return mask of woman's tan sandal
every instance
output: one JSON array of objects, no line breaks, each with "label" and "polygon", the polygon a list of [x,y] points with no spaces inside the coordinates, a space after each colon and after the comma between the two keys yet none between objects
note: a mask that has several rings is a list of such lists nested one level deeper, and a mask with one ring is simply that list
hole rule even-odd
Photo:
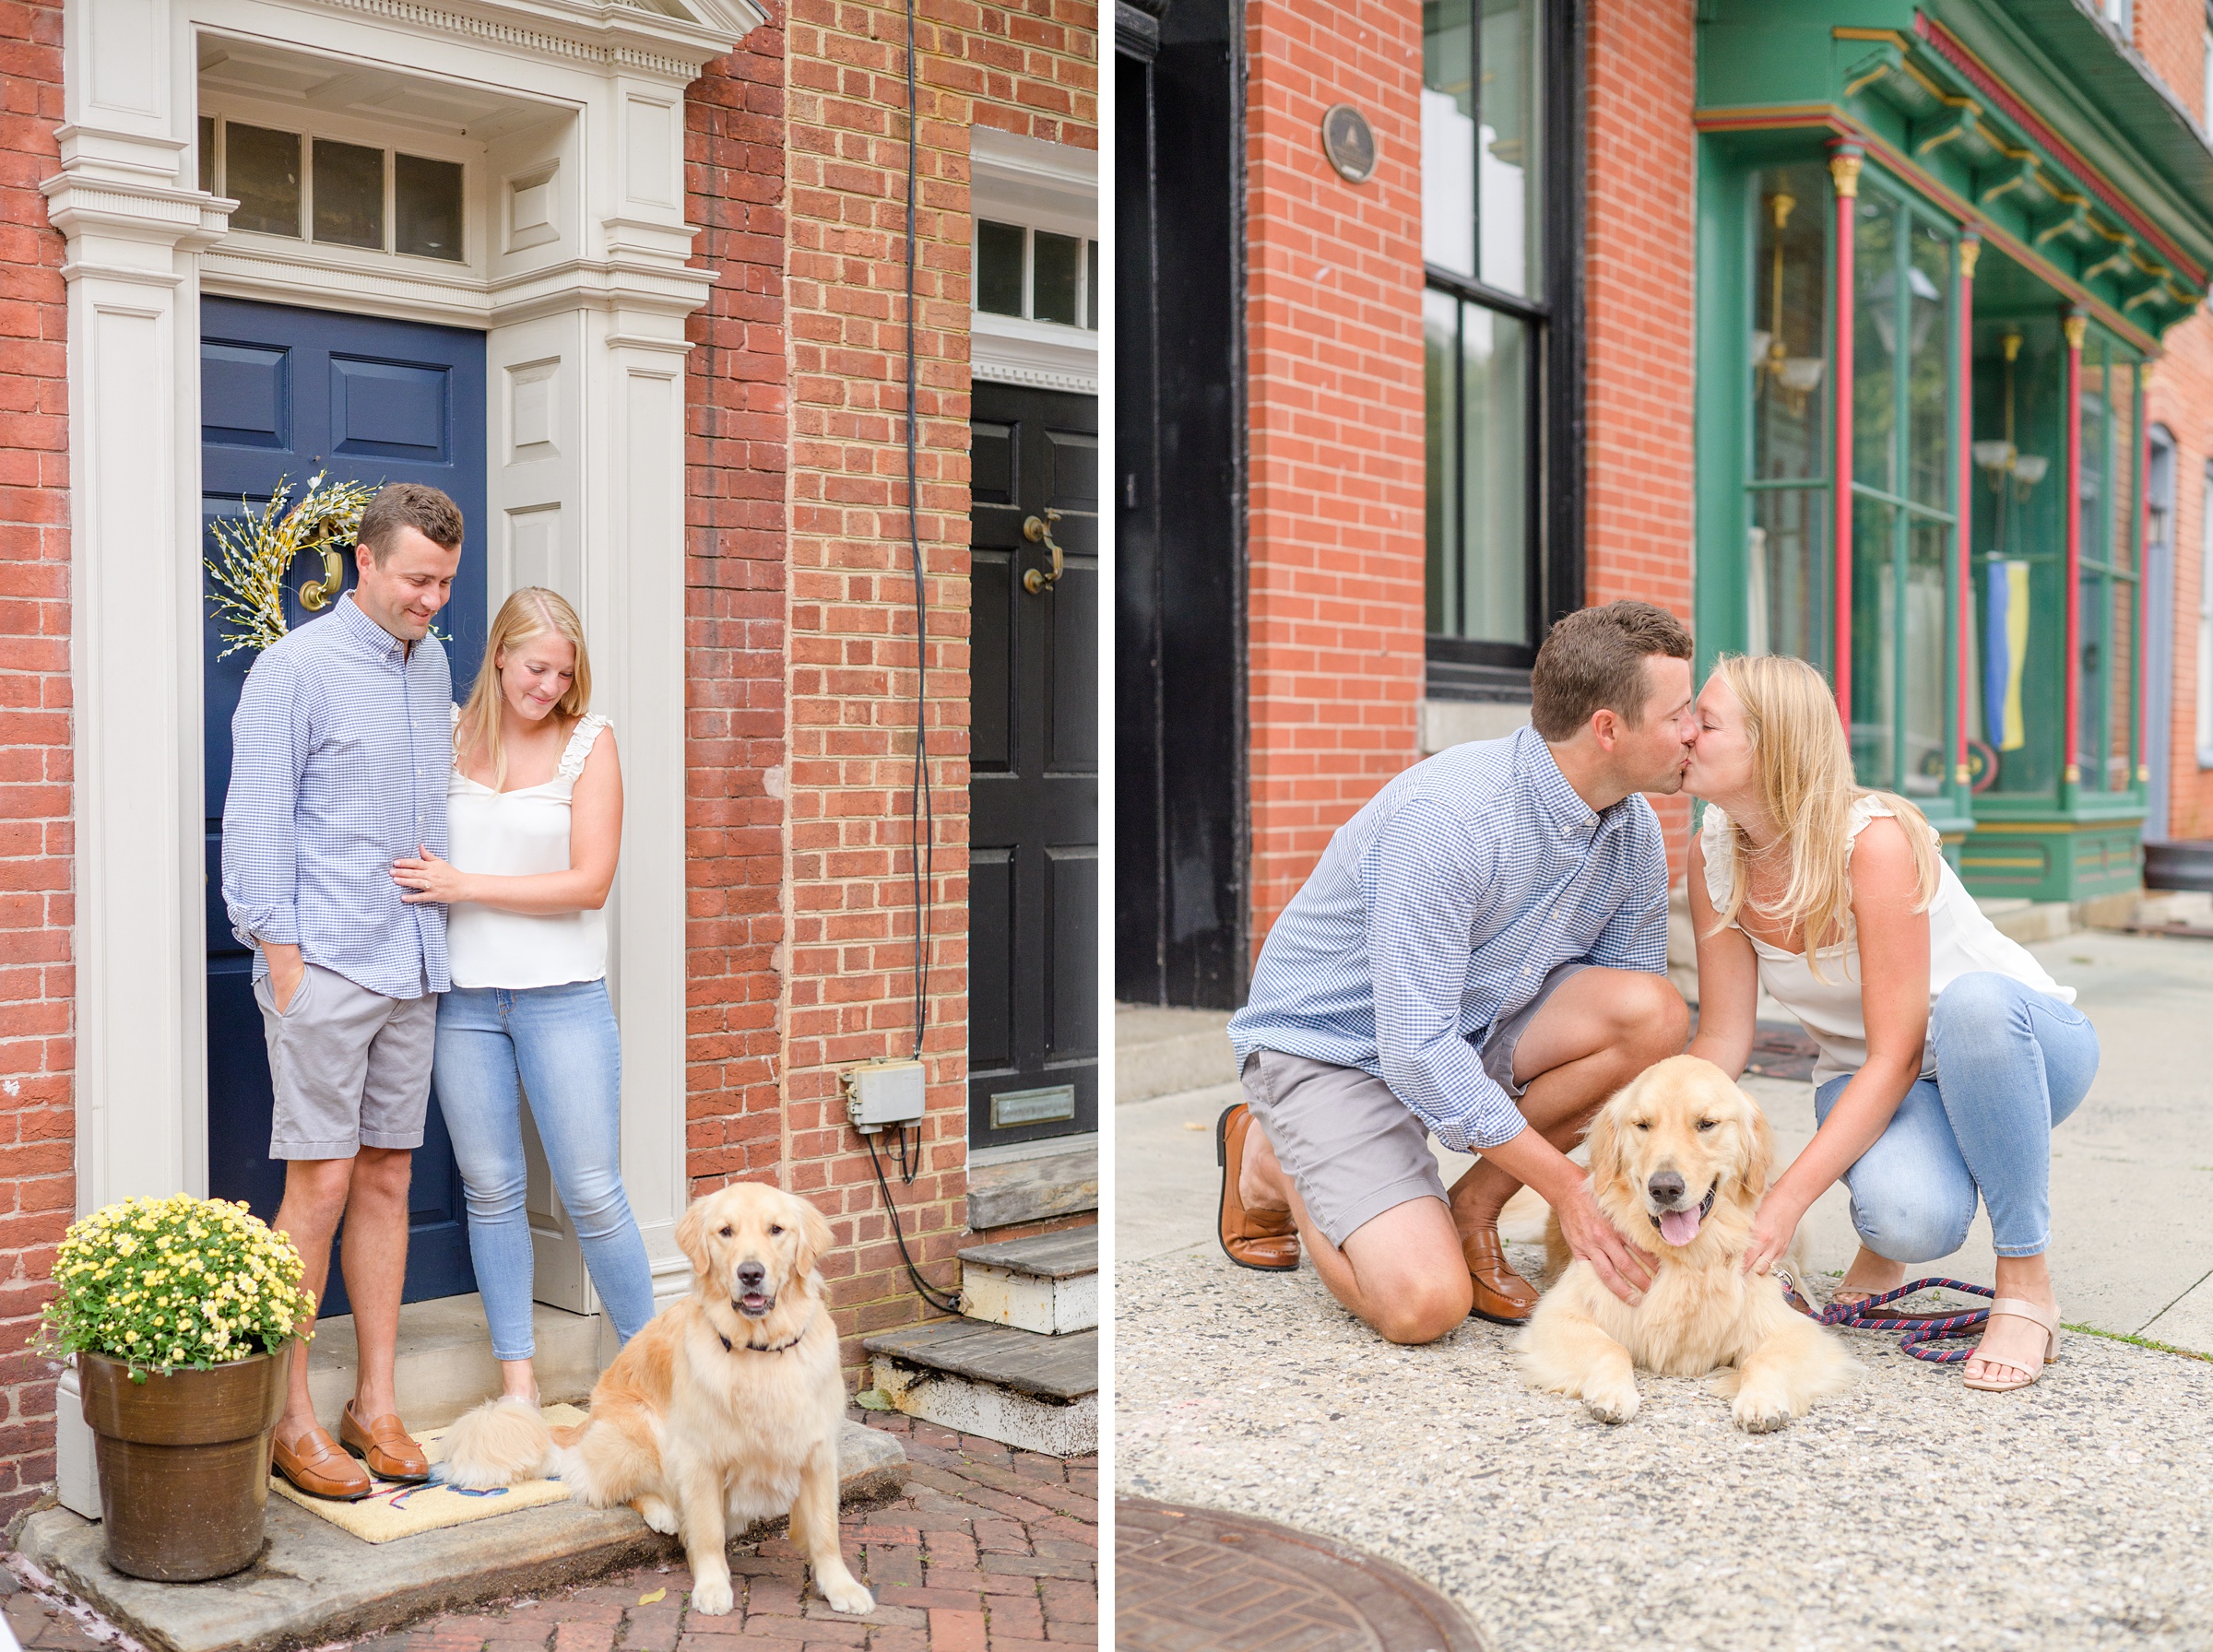
[{"label": "woman's tan sandal", "polygon": [[[2047,1310],[2025,1299],[2001,1297],[1994,1300],[1989,1312],[1992,1324],[1999,1317],[2008,1316],[2026,1319],[2039,1326],[2046,1334],[2046,1346],[2042,1360],[2021,1379],[2000,1381],[1969,1375],[1963,1378],[1966,1388],[1988,1392],[2006,1392],[2031,1386],[2041,1375],[2041,1366],[2057,1360],[2059,1342],[2059,1320],[2056,1309]],[[1973,1358],[1983,1358],[1986,1365],[2016,1365],[2016,1362],[1982,1355],[1979,1349]]]}]

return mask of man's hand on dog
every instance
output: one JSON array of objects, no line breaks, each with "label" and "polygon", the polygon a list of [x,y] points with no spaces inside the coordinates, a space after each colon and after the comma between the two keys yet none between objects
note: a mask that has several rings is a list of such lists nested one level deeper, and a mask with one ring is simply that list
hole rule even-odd
[{"label": "man's hand on dog", "polygon": [[1575,1183],[1571,1195],[1555,1203],[1563,1236],[1575,1256],[1590,1264],[1604,1284],[1625,1303],[1637,1306],[1651,1283],[1657,1259],[1626,1241],[1598,1209],[1585,1175]]}]

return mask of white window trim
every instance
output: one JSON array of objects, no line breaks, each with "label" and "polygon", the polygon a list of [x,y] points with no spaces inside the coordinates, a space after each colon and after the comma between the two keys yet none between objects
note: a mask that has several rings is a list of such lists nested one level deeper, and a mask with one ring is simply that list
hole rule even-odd
[{"label": "white window trim", "polygon": [[[1022,137],[984,127],[971,127],[971,221],[991,220],[1096,240],[1098,218],[1097,156],[1091,150]],[[971,310],[971,368],[973,379],[1096,395],[1099,392],[1099,336],[1096,331]]]}]

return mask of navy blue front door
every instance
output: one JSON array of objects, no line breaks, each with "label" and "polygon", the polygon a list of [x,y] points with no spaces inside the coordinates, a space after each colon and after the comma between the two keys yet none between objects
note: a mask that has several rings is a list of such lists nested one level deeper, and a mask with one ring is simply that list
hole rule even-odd
[{"label": "navy blue front door", "polygon": [[[201,303],[204,521],[260,509],[281,477],[291,479],[294,501],[318,469],[337,480],[426,482],[444,490],[463,510],[467,537],[451,602],[440,618],[457,695],[465,698],[480,659],[486,626],[484,339],[480,333],[210,298]],[[209,1181],[212,1196],[244,1199],[266,1220],[283,1196],[284,1166],[267,1157],[273,1102],[260,1016],[251,992],[252,956],[231,935],[220,891],[221,813],[231,774],[231,724],[253,655],[243,650],[219,661],[222,624],[204,618]],[[413,1159],[412,1225],[404,1299],[437,1298],[473,1291],[462,1188],[439,1107],[433,1096],[423,1146]],[[290,627],[318,620],[299,604],[299,586],[321,576],[319,558],[300,557],[288,578],[287,620]],[[334,1255],[323,1313],[348,1312],[341,1273]],[[349,557],[346,587],[357,579]]]}]

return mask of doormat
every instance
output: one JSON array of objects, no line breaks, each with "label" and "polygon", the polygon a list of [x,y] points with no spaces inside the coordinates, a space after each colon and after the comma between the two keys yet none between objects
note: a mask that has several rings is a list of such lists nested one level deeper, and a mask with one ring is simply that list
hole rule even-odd
[{"label": "doormat", "polygon": [[[490,1491],[471,1492],[435,1483],[411,1485],[378,1481],[370,1497],[351,1503],[307,1496],[280,1476],[272,1474],[271,1488],[278,1494],[365,1541],[377,1545],[430,1531],[562,1502],[570,1496],[570,1489],[557,1480],[536,1480]],[[432,1464],[442,1461],[451,1426],[413,1434]],[[583,1422],[586,1414],[572,1405],[559,1404],[543,1408],[541,1414],[550,1427]]]}]

